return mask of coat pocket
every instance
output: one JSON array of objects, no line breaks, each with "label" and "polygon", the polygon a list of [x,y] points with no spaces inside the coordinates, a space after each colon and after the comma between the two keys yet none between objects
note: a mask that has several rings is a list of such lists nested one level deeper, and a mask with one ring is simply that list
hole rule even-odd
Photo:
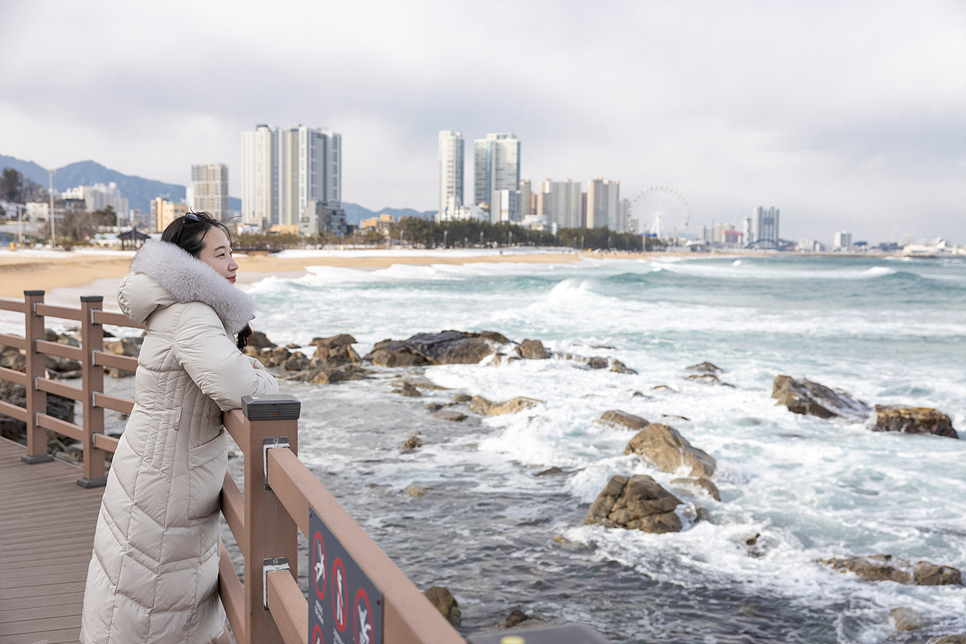
[{"label": "coat pocket", "polygon": [[188,469],[189,491],[188,514],[189,521],[206,517],[219,510],[220,494],[227,468],[227,448],[226,433],[223,428],[214,439],[188,450]]}]

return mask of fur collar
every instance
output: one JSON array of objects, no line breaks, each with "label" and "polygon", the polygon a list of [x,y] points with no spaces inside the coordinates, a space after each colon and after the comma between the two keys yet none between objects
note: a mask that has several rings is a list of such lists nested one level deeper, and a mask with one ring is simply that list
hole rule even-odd
[{"label": "fur collar", "polygon": [[[149,239],[137,252],[131,265],[131,273],[146,275],[171,294],[175,301],[183,303],[200,302],[208,305],[215,311],[229,333],[236,334],[254,317],[254,302],[249,296],[237,289],[211,267],[174,244]],[[131,297],[137,296],[132,292]]]}]

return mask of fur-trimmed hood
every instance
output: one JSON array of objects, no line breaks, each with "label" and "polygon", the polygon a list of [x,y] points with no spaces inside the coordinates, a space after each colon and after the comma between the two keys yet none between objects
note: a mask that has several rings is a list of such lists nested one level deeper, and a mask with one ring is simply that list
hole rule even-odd
[{"label": "fur-trimmed hood", "polygon": [[236,334],[245,327],[254,316],[255,305],[252,299],[221,276],[211,267],[174,244],[150,240],[139,249],[131,265],[131,273],[122,280],[118,290],[118,303],[123,313],[135,323],[143,323],[156,309],[176,303],[200,302],[208,305],[215,311],[229,333]]}]

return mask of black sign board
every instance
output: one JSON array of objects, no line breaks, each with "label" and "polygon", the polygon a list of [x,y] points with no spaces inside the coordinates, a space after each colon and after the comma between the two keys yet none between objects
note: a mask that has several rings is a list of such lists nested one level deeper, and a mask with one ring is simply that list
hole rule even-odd
[{"label": "black sign board", "polygon": [[309,526],[311,536],[309,540],[309,644],[383,644],[383,596],[326,526],[314,509],[309,506]]}]

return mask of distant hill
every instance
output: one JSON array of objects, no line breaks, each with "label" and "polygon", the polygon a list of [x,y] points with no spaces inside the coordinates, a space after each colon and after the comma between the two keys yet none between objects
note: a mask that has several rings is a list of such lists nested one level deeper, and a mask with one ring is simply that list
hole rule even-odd
[{"label": "distant hill", "polygon": [[[168,199],[184,201],[186,192],[185,186],[157,181],[121,173],[89,160],[75,163],[57,169],[53,180],[54,188],[60,192],[80,185],[92,185],[96,183],[115,183],[123,196],[128,199],[130,207],[147,213],[150,209],[150,202],[158,196],[164,196]],[[395,217],[413,217],[432,218],[436,211],[422,212],[407,208],[384,208],[378,211],[373,211],[355,203],[343,202],[343,207],[346,213],[348,223],[358,225],[361,220],[384,214],[389,214]],[[48,187],[48,173],[44,167],[32,161],[26,161],[8,156],[0,155],[0,169],[10,167],[19,171],[26,177],[45,187]],[[229,209],[237,211],[241,211],[241,199],[230,196]]]}]

